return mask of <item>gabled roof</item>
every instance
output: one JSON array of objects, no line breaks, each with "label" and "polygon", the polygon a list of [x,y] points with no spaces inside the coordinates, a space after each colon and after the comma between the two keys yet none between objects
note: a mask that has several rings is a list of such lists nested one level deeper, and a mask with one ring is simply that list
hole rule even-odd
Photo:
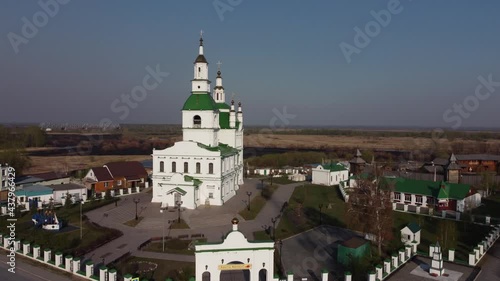
[{"label": "gabled roof", "polygon": [[92,170],[94,174],[97,179],[97,181],[112,181],[114,180],[112,176],[106,167],[94,167],[96,168],[92,168]]},{"label": "gabled roof", "polygon": [[411,231],[414,233],[416,233],[421,230],[420,226],[414,222],[412,222],[407,225],[407,226],[410,230]]},{"label": "gabled roof", "polygon": [[170,194],[175,192],[180,193],[183,197],[186,193],[187,195],[187,192],[181,188],[179,187],[175,187],[177,188],[174,188],[168,191],[167,194]]},{"label": "gabled roof", "polygon": [[336,163],[329,163],[331,164],[321,165],[324,168],[322,169],[329,170],[332,172],[345,171],[347,171],[347,169],[342,164]]},{"label": "gabled roof", "polygon": [[384,178],[389,183],[394,183],[395,188],[395,192],[405,193],[419,195],[427,196],[431,196],[440,199],[452,199],[461,200],[465,198],[469,193],[471,189],[469,185],[465,184],[460,184],[450,183],[442,181],[441,182],[437,181],[418,180],[399,178]]},{"label": "gabled roof", "polygon": [[84,186],[72,183],[69,183],[67,184],[52,185],[49,187],[56,191],[61,190],[74,190],[87,188]]},{"label": "gabled roof", "polygon": [[29,176],[42,179],[45,181],[58,179],[65,178],[69,177],[70,176],[66,173],[47,172],[46,172],[45,173],[31,174],[27,176]]},{"label": "gabled roof", "polygon": [[215,111],[217,110],[217,106],[211,95],[207,93],[203,93],[201,94],[191,94],[186,101],[183,106],[182,110],[206,110]]},{"label": "gabled roof", "polygon": [[112,177],[124,177],[128,179],[135,179],[146,176],[147,172],[141,163],[137,161],[122,161],[120,162],[116,162],[108,163],[103,166],[107,167]]}]

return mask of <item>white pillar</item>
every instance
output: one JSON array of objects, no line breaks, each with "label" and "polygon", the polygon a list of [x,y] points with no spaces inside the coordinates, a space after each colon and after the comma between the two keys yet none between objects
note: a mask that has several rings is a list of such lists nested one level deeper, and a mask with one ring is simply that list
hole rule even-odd
[{"label": "white pillar", "polygon": [[131,281],[132,279],[132,275],[128,274],[127,274],[123,276],[124,280],[125,281]]},{"label": "white pillar", "polygon": [[386,259],[384,262],[384,270],[386,274],[389,274],[391,271],[391,263],[390,259]]},{"label": "white pillar", "polygon": [[106,280],[106,278],[108,270],[106,266],[101,266],[99,270],[99,280],[104,281]]},{"label": "white pillar", "polygon": [[94,273],[94,266],[92,261],[87,261],[85,267],[86,268],[85,272],[85,276],[90,278]]},{"label": "white pillar", "polygon": [[71,272],[72,270],[72,260],[74,258],[70,255],[65,257],[65,270]]},{"label": "white pillar", "polygon": [[60,267],[63,263],[63,258],[62,253],[58,252],[56,252],[55,255],[55,265],[56,267]]},{"label": "white pillar", "polygon": [[376,281],[376,273],[374,271],[370,271],[368,275],[368,281]]},{"label": "white pillar", "polygon": [[450,262],[454,262],[455,250],[453,249],[449,249],[448,252],[448,259]]},{"label": "white pillar", "polygon": [[40,256],[40,246],[38,245],[34,245],[33,248],[33,257],[34,259],[38,259]]},{"label": "white pillar", "polygon": [[382,280],[383,274],[383,267],[381,265],[377,265],[376,268],[376,277],[378,280]]},{"label": "white pillar", "polygon": [[352,274],[349,272],[345,272],[345,279],[343,280],[348,281],[352,281]]},{"label": "white pillar", "polygon": [[407,212],[408,210],[408,205],[404,204],[403,208],[404,206],[404,211]]},{"label": "white pillar", "polygon": [[26,255],[30,253],[30,246],[29,242],[24,242],[23,245],[23,254]]},{"label": "white pillar", "polygon": [[479,249],[479,253],[481,257],[484,253],[484,245],[481,243],[479,243],[478,247]]},{"label": "white pillar", "polygon": [[132,193],[132,189],[130,186],[128,189],[128,194],[131,194]]},{"label": "white pillar", "polygon": [[328,281],[328,276],[329,272],[327,270],[323,269],[322,272],[322,281]]},{"label": "white pillar", "polygon": [[392,203],[392,207],[394,211],[395,209],[396,211],[397,203]]},{"label": "white pillar", "polygon": [[409,259],[412,255],[412,247],[410,245],[406,245],[408,246],[405,246],[405,250],[406,258]]},{"label": "white pillar", "polygon": [[395,268],[399,267],[398,266],[398,256],[397,254],[393,254],[392,257],[392,266]]},{"label": "white pillar", "polygon": [[123,195],[124,193],[122,188],[120,189],[119,190],[120,195]]},{"label": "white pillar", "polygon": [[140,188],[138,185],[136,188],[136,193],[139,193],[140,192]]},{"label": "white pillar", "polygon": [[51,250],[49,249],[45,249],[44,252],[44,259],[43,259],[45,263],[48,263],[51,259]]},{"label": "white pillar", "polygon": [[475,257],[476,261],[479,261],[480,255],[479,247],[475,247],[474,249]]},{"label": "white pillar", "polygon": [[419,214],[420,214],[420,208],[422,207],[418,206],[416,208],[416,213]]},{"label": "white pillar", "polygon": [[418,243],[412,243],[412,252],[416,254],[417,252],[417,247]]},{"label": "white pillar", "polygon": [[472,252],[470,253],[469,254],[469,265],[474,266],[475,264],[475,254],[476,253]]},{"label": "white pillar", "polygon": [[117,281],[117,273],[116,269],[111,269],[110,271],[109,269],[108,276],[108,281]]},{"label": "white pillar", "polygon": [[399,252],[399,264],[401,264],[405,262],[406,260],[405,255],[405,251],[402,249],[400,249]]},{"label": "white pillar", "polygon": [[8,248],[9,246],[9,241],[7,236],[5,237],[3,237],[3,246],[4,248]]},{"label": "white pillar", "polygon": [[73,259],[73,263],[72,270],[74,274],[77,274],[78,271],[80,271],[80,262],[81,264],[80,257],[79,259],[78,257]]},{"label": "white pillar", "polygon": [[287,275],[287,281],[293,281],[293,273],[291,272],[290,271]]},{"label": "white pillar", "polygon": [[14,243],[15,252],[16,251],[20,251],[21,249],[21,241],[20,239],[16,239]]},{"label": "white pillar", "polygon": [[485,221],[486,224],[490,224],[491,218],[492,217],[486,216]]}]

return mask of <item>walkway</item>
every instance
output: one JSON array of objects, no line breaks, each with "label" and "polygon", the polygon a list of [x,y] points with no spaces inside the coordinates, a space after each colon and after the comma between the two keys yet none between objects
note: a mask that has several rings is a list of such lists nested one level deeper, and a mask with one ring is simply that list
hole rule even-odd
[{"label": "walkway", "polygon": [[[151,203],[151,194],[144,192],[123,197],[119,202],[118,206],[110,205],[85,213],[90,220],[103,226],[117,229],[123,231],[123,236],[85,255],[84,260],[91,259],[94,263],[99,264],[104,260],[106,264],[120,257],[129,252],[133,255],[141,257],[194,262],[194,256],[180,255],[173,254],[141,251],[136,250],[140,245],[152,237],[161,237],[162,235],[174,237],[181,235],[203,234],[208,241],[213,242],[222,241],[222,239],[231,229],[230,222],[232,218],[236,217],[240,219],[240,230],[246,235],[249,240],[253,240],[253,232],[262,230],[267,226],[271,225],[271,219],[279,215],[284,202],[288,201],[296,187],[303,183],[294,183],[286,185],[282,185],[277,189],[258,215],[255,220],[246,221],[237,214],[245,207],[248,199],[247,192],[252,192],[251,199],[260,193],[260,181],[256,179],[246,179],[245,184],[241,186],[236,195],[222,206],[203,206],[195,210],[182,210],[181,215],[182,219],[190,225],[191,229],[169,229],[169,221],[179,218],[177,210],[171,210],[161,213],[159,203]],[[138,216],[145,218],[135,227],[130,227],[123,224],[135,217],[135,198],[141,199],[138,208]],[[280,222],[278,217],[276,225]]]}]

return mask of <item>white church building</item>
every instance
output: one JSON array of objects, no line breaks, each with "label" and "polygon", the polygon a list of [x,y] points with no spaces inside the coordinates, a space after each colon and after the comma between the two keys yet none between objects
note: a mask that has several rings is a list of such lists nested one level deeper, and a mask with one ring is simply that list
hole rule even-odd
[{"label": "white church building", "polygon": [[243,115],[240,102],[236,112],[233,100],[229,106],[225,101],[225,94],[219,65],[213,95],[211,91],[208,70],[208,63],[204,55],[203,39],[200,38],[199,53],[194,63],[194,78],[191,82],[192,86],[191,92],[182,109],[182,120],[183,140],[175,143],[172,147],[161,150],[153,149],[153,169],[152,173],[153,189],[153,195],[152,202],[162,203],[162,207],[172,207],[180,204],[185,208],[194,209],[201,205],[212,205],[219,206],[235,195],[243,181]]}]

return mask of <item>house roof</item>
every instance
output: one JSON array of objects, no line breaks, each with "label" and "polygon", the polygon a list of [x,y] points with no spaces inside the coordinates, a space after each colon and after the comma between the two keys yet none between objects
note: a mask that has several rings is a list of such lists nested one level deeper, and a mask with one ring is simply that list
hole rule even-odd
[{"label": "house roof", "polygon": [[226,103],[216,103],[216,107],[219,109],[230,109],[230,106]]},{"label": "house roof", "polygon": [[124,177],[128,179],[137,179],[143,177],[147,175],[147,173],[144,167],[140,162],[136,161],[123,161],[117,162],[108,163],[104,166],[108,168],[110,173],[113,177]]},{"label": "house roof", "polygon": [[31,197],[45,195],[50,195],[53,193],[53,189],[49,187],[42,185],[31,185],[33,186],[24,187],[15,191],[14,194],[17,196],[22,196]]},{"label": "house roof", "polygon": [[414,222],[410,222],[407,226],[410,230],[411,231],[414,233],[416,233],[421,230],[420,226]]},{"label": "house roof", "polygon": [[201,54],[199,55],[198,55],[195,61],[195,63],[199,63],[199,62],[203,63],[207,63],[207,61],[205,57],[203,57],[205,56]]},{"label": "house roof", "polygon": [[114,180],[108,169],[105,167],[94,167],[96,168],[92,168],[92,170],[94,173],[94,174],[98,181],[110,181]]},{"label": "house roof", "polygon": [[329,170],[332,172],[345,171],[347,171],[347,169],[342,164],[336,163],[329,163],[331,164],[321,165],[324,168],[322,169]]},{"label": "house roof", "polygon": [[40,182],[45,181],[41,178],[38,178],[30,176],[18,176],[20,177],[16,177],[15,182],[16,185],[22,185],[27,184]]},{"label": "house roof", "polygon": [[499,161],[500,163],[500,155],[488,154],[458,154],[456,155],[455,155],[457,160],[459,161],[462,160],[464,161],[469,160],[476,160],[495,161]]},{"label": "house roof", "polygon": [[436,181],[418,180],[399,178],[384,178],[389,182],[394,183],[395,187],[395,192],[407,193],[412,194],[418,195],[431,196],[440,199],[452,199],[461,200],[465,198],[469,193],[471,189],[470,185],[464,184],[460,184],[450,183],[442,181]]},{"label": "house roof", "polygon": [[367,243],[368,241],[362,238],[358,237],[353,237],[341,243],[344,247],[355,249],[360,247]]},{"label": "house roof", "polygon": [[186,193],[187,195],[187,192],[181,188],[180,187],[176,187],[172,189],[167,192],[167,194],[170,194],[175,192],[180,193],[183,197]]},{"label": "house roof", "polygon": [[191,94],[186,101],[183,106],[182,110],[209,110],[213,111],[217,110],[217,106],[211,95],[207,93],[202,93],[204,94]]},{"label": "house roof", "polygon": [[46,172],[45,173],[31,174],[27,176],[38,178],[41,179],[45,181],[58,179],[65,178],[69,177],[70,176],[66,173],[47,172]]},{"label": "house roof", "polygon": [[55,191],[68,190],[74,190],[87,188],[85,186],[72,183],[69,183],[67,184],[51,185],[50,188],[51,188]]}]

